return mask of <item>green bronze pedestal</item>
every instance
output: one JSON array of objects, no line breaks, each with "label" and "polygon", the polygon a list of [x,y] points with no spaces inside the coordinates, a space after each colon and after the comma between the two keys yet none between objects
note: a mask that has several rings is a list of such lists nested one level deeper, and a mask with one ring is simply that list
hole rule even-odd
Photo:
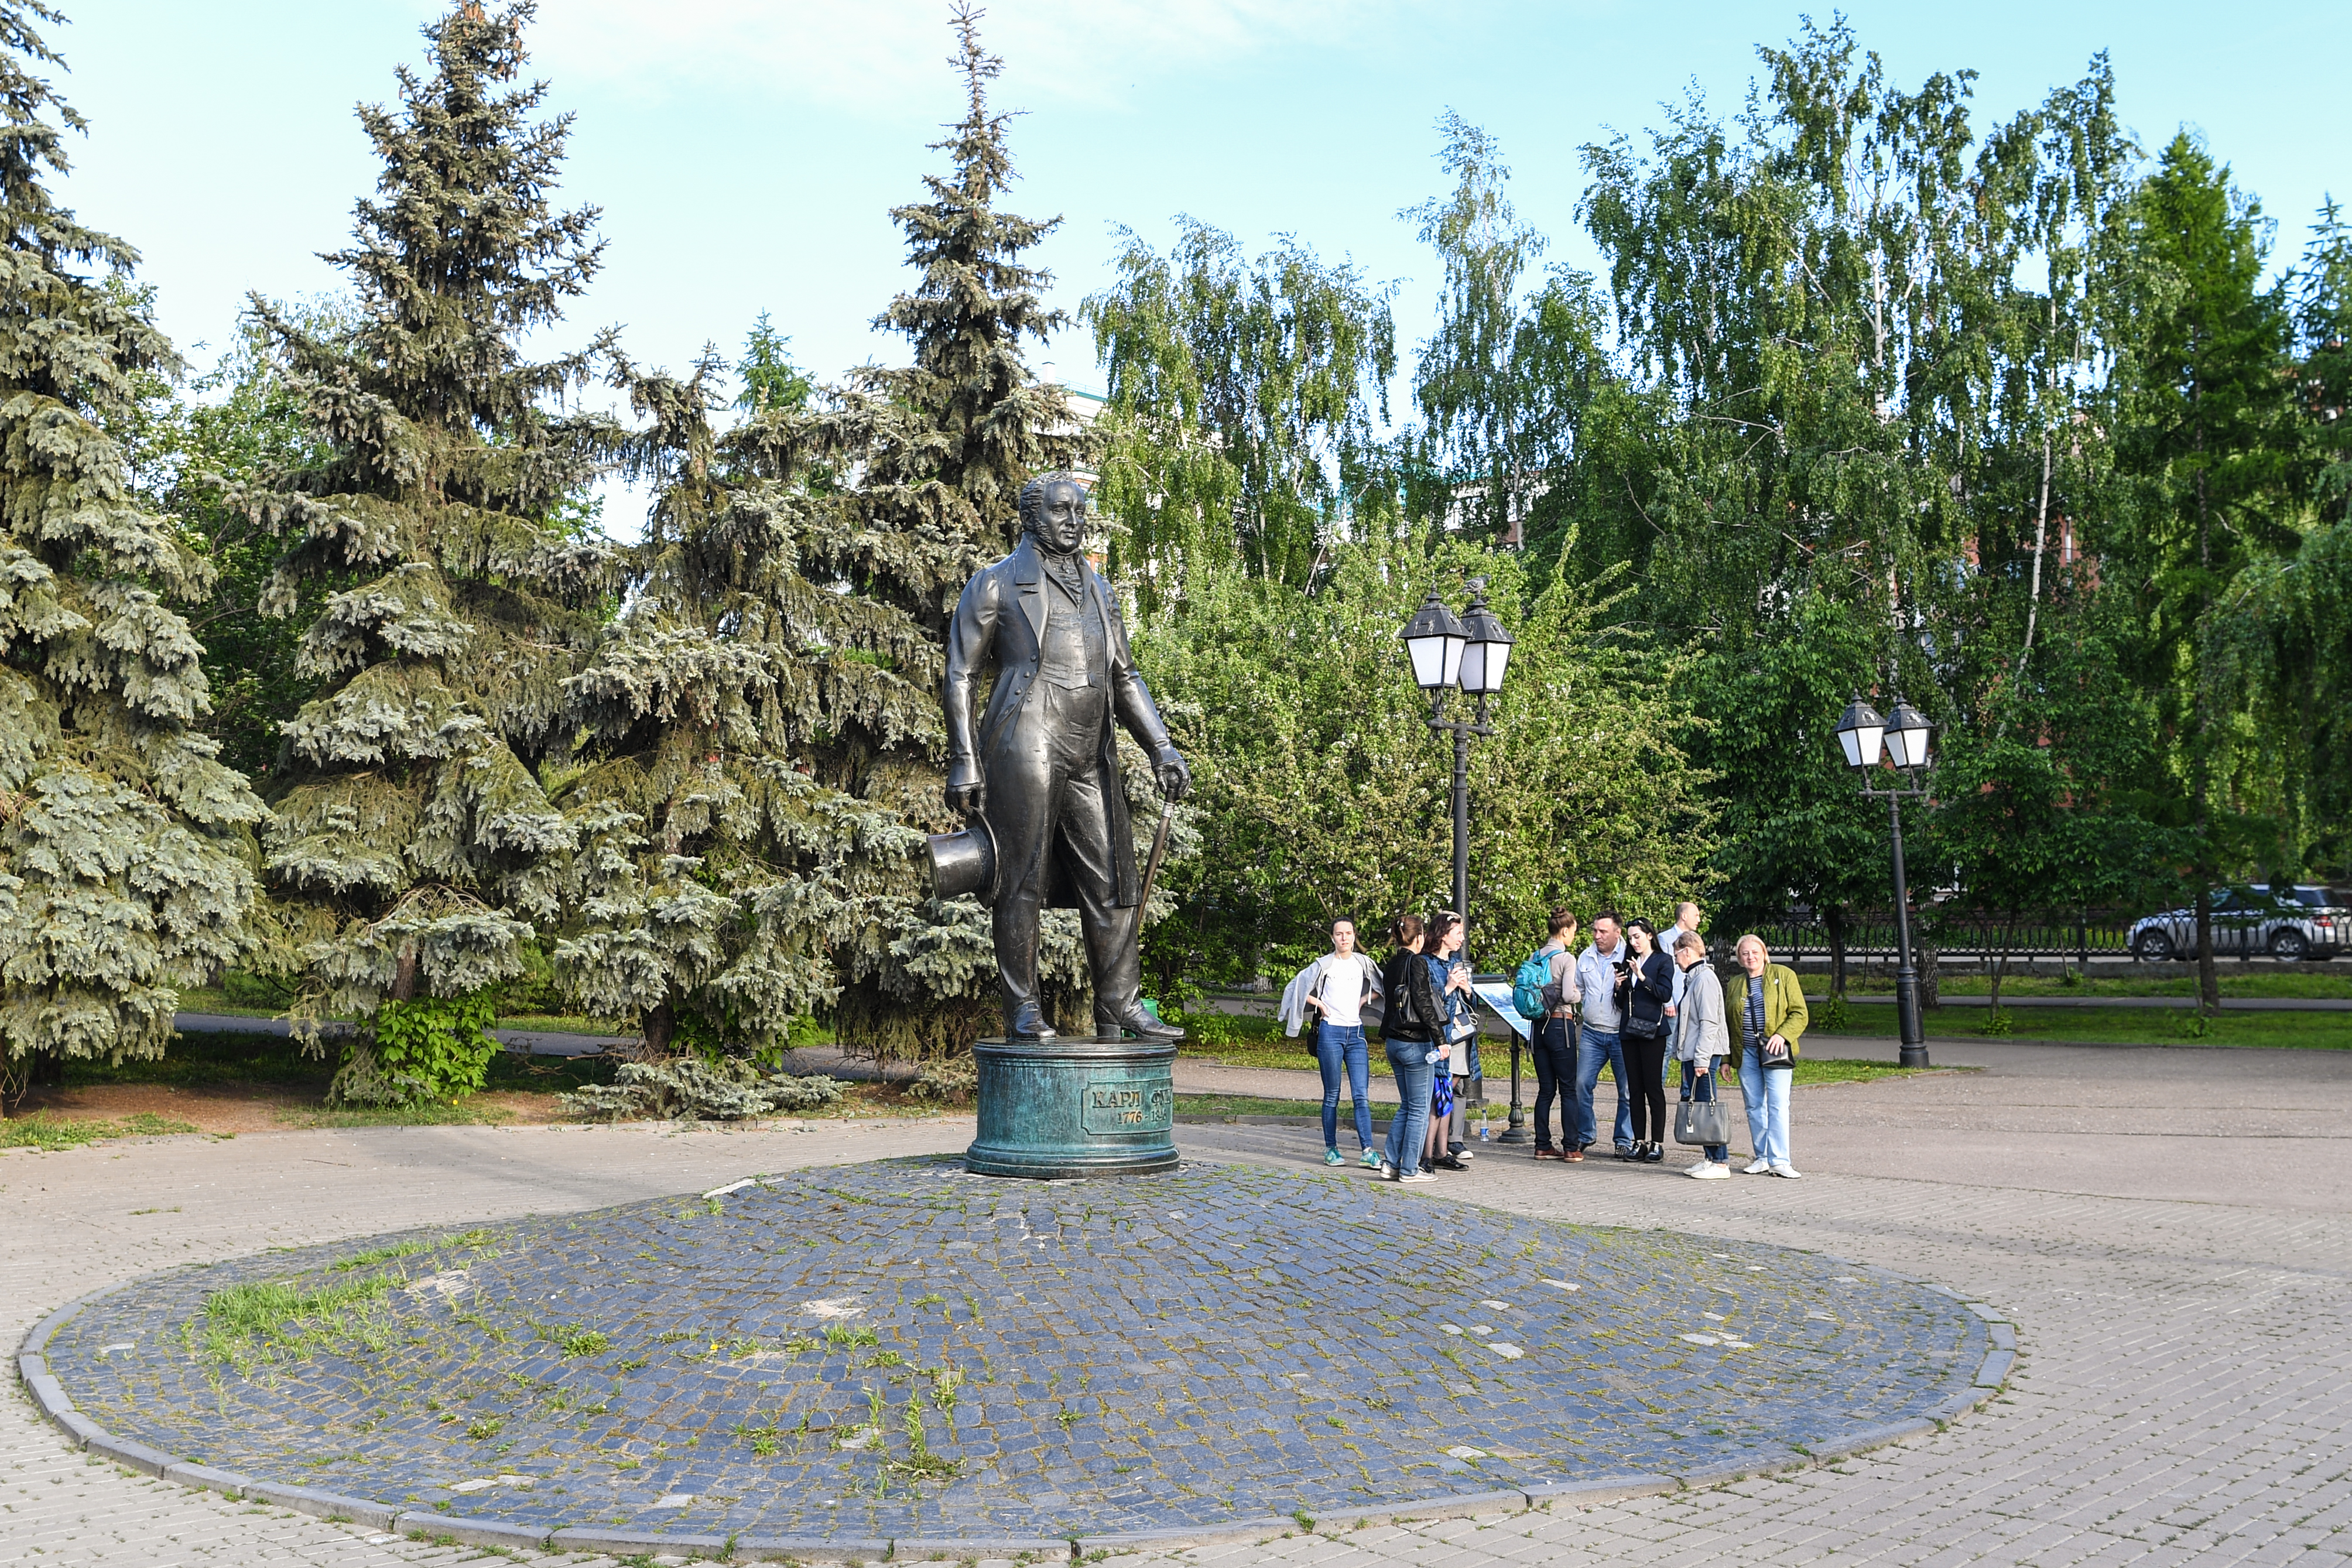
[{"label": "green bronze pedestal", "polygon": [[967,1152],[967,1169],[975,1173],[1042,1179],[1145,1173],[1175,1169],[1179,1160],[1172,1135],[1174,1044],[1092,1037],[1059,1037],[1046,1041],[983,1039],[976,1043],[978,1137]]}]

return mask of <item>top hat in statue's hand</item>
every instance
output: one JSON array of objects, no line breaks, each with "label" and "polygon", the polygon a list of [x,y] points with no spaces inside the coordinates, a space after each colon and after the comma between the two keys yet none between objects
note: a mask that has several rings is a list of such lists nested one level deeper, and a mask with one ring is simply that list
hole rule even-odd
[{"label": "top hat in statue's hand", "polygon": [[992,905],[997,890],[997,857],[994,837],[984,816],[976,809],[969,809],[966,827],[957,833],[929,836],[927,844],[934,897],[943,900],[971,896],[984,905]]}]

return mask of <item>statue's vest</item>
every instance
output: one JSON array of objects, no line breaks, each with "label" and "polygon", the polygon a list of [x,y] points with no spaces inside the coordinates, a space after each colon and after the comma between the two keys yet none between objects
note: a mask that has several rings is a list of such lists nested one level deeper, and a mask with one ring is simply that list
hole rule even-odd
[{"label": "statue's vest", "polygon": [[1046,626],[1041,645],[1039,679],[1054,686],[1071,689],[1104,685],[1110,662],[1108,637],[1096,594],[1085,591],[1073,605],[1056,585],[1042,584],[1047,607]]}]

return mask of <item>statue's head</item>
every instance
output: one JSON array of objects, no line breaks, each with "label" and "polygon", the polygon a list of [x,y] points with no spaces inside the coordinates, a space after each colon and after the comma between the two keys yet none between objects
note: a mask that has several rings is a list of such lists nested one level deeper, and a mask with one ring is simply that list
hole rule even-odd
[{"label": "statue's head", "polygon": [[1020,492],[1019,510],[1024,531],[1034,534],[1045,548],[1062,554],[1076,552],[1083,544],[1088,495],[1076,476],[1064,470],[1043,474],[1028,482]]}]

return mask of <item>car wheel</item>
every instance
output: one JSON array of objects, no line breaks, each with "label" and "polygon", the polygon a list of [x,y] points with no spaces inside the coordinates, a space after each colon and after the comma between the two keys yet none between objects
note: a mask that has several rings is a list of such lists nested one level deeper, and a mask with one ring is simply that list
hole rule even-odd
[{"label": "car wheel", "polygon": [[2308,941],[2303,932],[2294,930],[2283,930],[2273,934],[2269,946],[2272,956],[2282,962],[2299,962],[2307,956],[2309,950]]},{"label": "car wheel", "polygon": [[2175,955],[2174,944],[2168,935],[2162,931],[2151,930],[2143,932],[2134,939],[2132,949],[2135,957],[2145,962],[2169,962]]}]

